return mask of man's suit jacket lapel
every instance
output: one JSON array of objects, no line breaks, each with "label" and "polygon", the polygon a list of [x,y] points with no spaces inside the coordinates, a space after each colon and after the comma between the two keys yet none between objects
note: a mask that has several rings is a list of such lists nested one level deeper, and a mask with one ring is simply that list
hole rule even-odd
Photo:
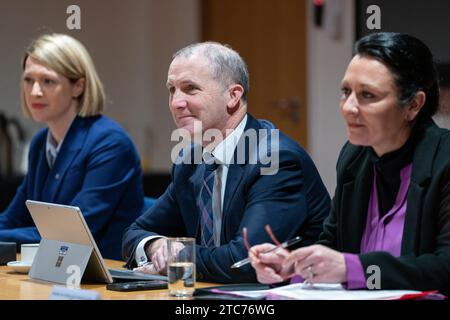
[{"label": "man's suit jacket lapel", "polygon": [[[187,220],[186,223],[187,228],[194,227],[194,230],[188,230],[188,234],[194,234],[197,239],[200,234],[200,224],[201,220],[200,211],[198,205],[198,199],[203,182],[203,180],[205,169],[205,164],[202,163],[196,166],[196,169],[192,175],[189,179],[190,184],[193,191],[194,198],[193,200],[194,204],[192,214],[186,215],[185,219]],[[196,146],[193,148],[201,148],[201,146]]]},{"label": "man's suit jacket lapel", "polygon": [[84,144],[89,127],[87,121],[89,121],[79,117],[76,117],[65,137],[60,150],[52,168],[49,173],[47,181],[45,185],[45,192],[49,197],[49,202],[54,202],[58,195],[58,193],[62,188],[61,184],[64,180],[65,176],[73,161],[82,148],[83,144]]},{"label": "man's suit jacket lapel", "polygon": [[[248,145],[247,141],[248,141],[245,137],[245,132],[250,129],[255,130],[257,134],[261,127],[257,120],[247,113],[247,122],[245,127],[244,132],[239,141],[235,149],[233,157],[233,163],[229,165],[225,191],[224,195],[223,212],[222,221],[228,221],[227,217],[232,211],[231,205],[237,190],[245,174],[245,172],[248,167],[250,156],[252,153],[257,151],[257,145]],[[241,159],[238,155],[238,150],[245,150],[244,163],[238,163],[238,160]],[[224,235],[223,229],[225,226],[222,222],[222,235]]]},{"label": "man's suit jacket lapel", "polygon": [[235,195],[235,191],[236,191],[244,175],[244,170],[242,166],[237,164],[229,165],[229,170],[228,172],[226,186],[224,196],[223,210],[222,214],[223,214],[222,220],[226,222],[226,216],[230,211],[230,206],[232,202]]}]

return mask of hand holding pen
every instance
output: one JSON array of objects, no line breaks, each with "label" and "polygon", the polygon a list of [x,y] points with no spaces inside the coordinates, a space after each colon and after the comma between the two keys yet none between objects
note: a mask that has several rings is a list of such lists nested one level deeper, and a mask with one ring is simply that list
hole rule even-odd
[{"label": "hand holding pen", "polygon": [[277,240],[269,226],[266,224],[266,230],[275,244],[266,243],[250,247],[247,240],[247,230],[243,230],[244,236],[244,242],[249,251],[249,260],[256,272],[257,278],[260,283],[272,284],[282,282],[292,277],[294,273],[294,269],[290,267],[287,270],[284,266],[284,262],[289,254],[288,250],[281,248],[285,246]]},{"label": "hand holding pen", "polygon": [[[286,241],[282,243],[280,243],[273,233],[269,225],[266,225],[265,228],[272,240],[276,245],[270,249],[265,250],[259,253],[267,253],[268,253],[276,250],[280,248],[286,249],[301,241],[303,239],[299,236],[298,236],[292,239]],[[245,259],[241,260],[232,265],[231,268],[238,268],[243,266],[251,262],[249,257]],[[249,245],[247,237],[247,229],[245,228],[244,227],[243,232],[244,243],[248,251],[250,252],[251,250],[250,245]],[[260,254],[258,253],[257,253],[258,256]]]}]

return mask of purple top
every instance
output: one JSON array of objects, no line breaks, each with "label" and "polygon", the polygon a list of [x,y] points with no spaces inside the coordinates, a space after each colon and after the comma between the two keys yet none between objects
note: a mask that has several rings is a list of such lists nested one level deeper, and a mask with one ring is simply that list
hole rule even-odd
[{"label": "purple top", "polygon": [[[407,194],[410,183],[412,168],[412,163],[402,169],[400,173],[401,182],[399,190],[394,204],[387,214],[381,217],[378,204],[378,195],[376,185],[376,172],[375,170],[371,194],[369,202],[368,213],[365,229],[362,238],[360,250],[361,254],[374,251],[385,251],[397,257],[401,255],[401,245],[407,205]],[[351,289],[366,288],[366,283],[364,270],[360,260],[357,254],[344,253],[347,273],[347,288]]]},{"label": "purple top", "polygon": [[[362,238],[360,250],[361,254],[374,251],[384,251],[390,253],[394,256],[400,256],[404,225],[407,206],[407,194],[410,183],[412,168],[412,163],[402,169],[400,173],[401,184],[394,205],[382,218],[379,211],[378,193],[376,186],[376,170],[374,170],[374,176],[368,210],[368,214],[365,229]],[[344,285],[349,289],[357,289],[366,288],[366,281],[363,267],[359,258],[358,254],[344,253],[347,276],[347,283]],[[291,284],[305,281],[301,276],[297,275],[291,279]]]}]

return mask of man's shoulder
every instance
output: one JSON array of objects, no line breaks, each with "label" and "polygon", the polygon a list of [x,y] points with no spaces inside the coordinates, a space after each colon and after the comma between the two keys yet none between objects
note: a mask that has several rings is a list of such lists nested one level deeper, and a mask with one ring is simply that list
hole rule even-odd
[{"label": "man's shoulder", "polygon": [[267,134],[274,138],[278,137],[280,143],[280,147],[287,149],[296,149],[298,148],[304,151],[303,147],[297,142],[288,136],[281,130],[272,122],[268,120],[264,119],[255,119],[252,115],[248,114],[248,123],[246,126],[245,131],[255,130],[261,132],[260,136]]},{"label": "man's shoulder", "polygon": [[[249,147],[249,155],[248,159],[250,164],[256,163],[258,165],[249,167],[259,173],[261,169],[265,170],[268,167],[277,169],[274,172],[277,173],[279,168],[295,168],[307,170],[316,171],[315,165],[312,159],[305,149],[297,142],[288,136],[273,123],[265,119],[256,119],[250,116],[249,121],[246,126],[246,130],[256,129],[257,133],[253,136],[257,136],[256,144]],[[250,143],[241,138],[241,142],[247,146]],[[252,135],[247,133],[247,137]],[[272,172],[269,170],[266,172]],[[268,173],[263,174],[267,175]]]}]

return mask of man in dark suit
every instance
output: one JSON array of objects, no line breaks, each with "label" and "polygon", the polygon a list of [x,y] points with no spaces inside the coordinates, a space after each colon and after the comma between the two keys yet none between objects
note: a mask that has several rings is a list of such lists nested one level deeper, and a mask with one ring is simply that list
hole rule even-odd
[{"label": "man in dark suit", "polygon": [[301,234],[304,245],[314,242],[322,230],[322,223],[330,208],[330,198],[311,159],[299,145],[276,129],[272,123],[264,120],[257,120],[247,113],[248,73],[246,65],[238,53],[228,47],[215,43],[208,42],[192,45],[182,49],[175,54],[169,69],[167,83],[171,113],[179,131],[178,137],[194,137],[194,144],[182,151],[179,158],[173,159],[172,182],[156,204],[140,217],[125,232],[123,240],[123,253],[129,267],[140,266],[139,271],[164,274],[166,270],[166,237],[188,236],[197,238],[196,263],[198,279],[225,283],[238,282],[252,282],[256,280],[255,274],[250,265],[237,269],[229,268],[233,263],[248,256],[243,239],[243,227],[247,228],[250,245],[271,240],[263,228],[269,224],[277,238],[284,241]]}]

